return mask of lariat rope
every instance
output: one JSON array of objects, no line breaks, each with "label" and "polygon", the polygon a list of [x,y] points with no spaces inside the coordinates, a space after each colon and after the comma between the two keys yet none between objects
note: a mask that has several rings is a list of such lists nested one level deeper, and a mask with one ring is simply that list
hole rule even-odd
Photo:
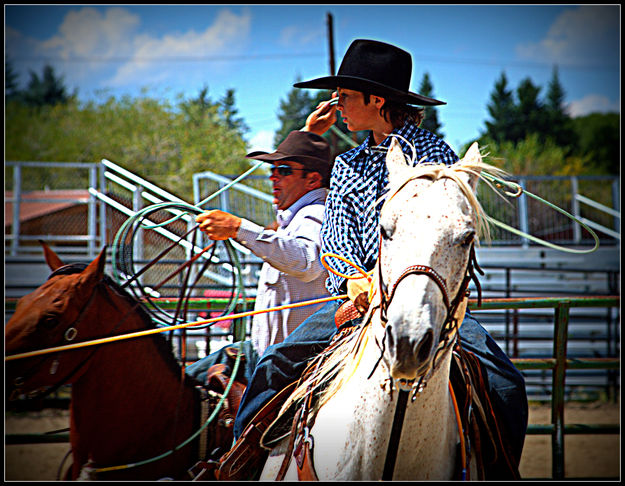
[{"label": "lariat rope", "polygon": [[5,362],[25,358],[56,352],[64,351],[122,340],[135,338],[153,334],[207,324],[212,324],[219,321],[242,318],[264,313],[317,304],[347,298],[346,294],[282,305],[260,310],[249,311],[212,318],[160,328],[146,330],[77,343],[12,355],[5,357]]},{"label": "lariat rope", "polygon": [[[569,248],[551,243],[512,227],[491,217],[486,214],[486,219],[491,223],[505,230],[544,246],[554,249],[569,253],[582,254],[593,253],[599,246],[599,240],[595,232],[584,223],[573,215],[544,199],[524,189],[517,182],[502,180],[491,174],[481,174],[481,176],[494,183],[501,190],[505,185],[514,192],[503,191],[508,196],[517,198],[524,194],[544,204],[562,214],[577,223],[590,233],[593,238],[595,243],[593,248],[588,250],[584,250]],[[358,147],[359,145],[348,137],[336,127],[333,124],[330,128],[333,132],[353,147]],[[377,145],[379,146],[369,147],[372,151],[385,153],[389,148]],[[399,135],[391,134],[391,135],[401,139],[408,143],[413,152],[412,162],[414,165],[414,148],[412,143]]]},{"label": "lariat rope", "polygon": [[493,224],[505,230],[517,235],[528,239],[534,242],[550,248],[569,253],[584,254],[591,253],[597,250],[599,246],[599,239],[594,231],[576,217],[563,209],[536,195],[526,190],[516,182],[503,180],[491,174],[481,174],[482,177],[494,183],[500,189],[506,186],[515,192],[503,191],[508,196],[517,198],[524,194],[544,204],[569,218],[580,225],[591,234],[594,240],[594,246],[590,249],[581,249],[569,248],[554,244],[526,233],[520,230],[514,228],[487,215],[486,219]]}]

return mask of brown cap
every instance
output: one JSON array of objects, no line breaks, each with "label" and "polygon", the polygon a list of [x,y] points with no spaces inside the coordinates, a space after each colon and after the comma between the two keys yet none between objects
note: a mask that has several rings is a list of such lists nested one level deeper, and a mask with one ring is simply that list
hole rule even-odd
[{"label": "brown cap", "polygon": [[278,147],[275,152],[271,153],[260,151],[251,152],[245,157],[268,162],[281,161],[281,160],[298,162],[306,168],[320,173],[324,179],[328,179],[331,169],[331,165],[330,148],[328,142],[322,137],[312,132],[300,131],[292,131]]}]

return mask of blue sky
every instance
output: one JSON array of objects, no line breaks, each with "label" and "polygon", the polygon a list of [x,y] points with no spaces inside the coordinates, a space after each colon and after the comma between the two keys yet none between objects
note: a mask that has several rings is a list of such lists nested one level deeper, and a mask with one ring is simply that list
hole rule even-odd
[{"label": "blue sky", "polygon": [[30,69],[39,74],[46,61],[53,66],[71,92],[77,87],[80,99],[104,99],[100,93],[137,95],[144,88],[151,96],[175,100],[175,95],[194,97],[205,84],[212,100],[220,99],[229,88],[235,89],[238,112],[250,129],[246,136],[251,149],[273,149],[273,132],[279,128],[277,109],[295,82],[329,74],[329,62],[326,14],[333,14],[336,69],[350,43],[360,37],[392,43],[410,52],[413,58],[412,91],[417,91],[424,73],[428,73],[435,89],[433,96],[448,103],[437,111],[446,139],[456,151],[484,131],[488,113],[486,108],[497,79],[504,71],[513,90],[528,76],[544,96],[556,64],[566,96],[565,103],[572,117],[595,112],[620,112],[620,5],[589,6],[571,5],[457,5],[189,5],[185,6],[161,5],[136,6],[122,5],[5,5],[5,52],[24,85],[28,81]]}]

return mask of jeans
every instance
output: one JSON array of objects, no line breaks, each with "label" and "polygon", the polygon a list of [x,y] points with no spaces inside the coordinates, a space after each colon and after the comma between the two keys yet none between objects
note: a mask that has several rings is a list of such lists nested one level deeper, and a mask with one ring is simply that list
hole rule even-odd
[{"label": "jeans", "polygon": [[[334,321],[334,316],[341,302],[331,301],[307,319],[281,343],[270,346],[259,361],[242,398],[234,426],[235,441],[239,437],[258,411],[286,386],[299,378],[310,360],[327,347],[337,330]],[[495,407],[501,415],[509,436],[515,457],[520,458],[526,432],[528,417],[528,408],[524,378],[487,332],[468,311],[459,330],[461,344],[463,348],[474,353],[485,366],[487,374],[486,381]],[[344,326],[360,324],[361,319],[356,319],[343,325]]]},{"label": "jeans", "polygon": [[186,374],[192,377],[204,385],[206,381],[207,371],[213,364],[226,364],[225,374],[230,377],[235,360],[227,355],[226,348],[236,348],[245,355],[245,361],[240,362],[236,379],[249,383],[259,358],[250,340],[246,340],[227,345],[190,365],[185,370]]},{"label": "jeans", "polygon": [[269,346],[257,364],[256,368],[241,400],[239,408],[234,425],[234,439],[238,439],[247,425],[251,421],[258,411],[286,386],[299,378],[310,360],[326,348],[337,330],[334,320],[334,316],[340,304],[338,301],[330,301],[296,328],[283,342]]}]

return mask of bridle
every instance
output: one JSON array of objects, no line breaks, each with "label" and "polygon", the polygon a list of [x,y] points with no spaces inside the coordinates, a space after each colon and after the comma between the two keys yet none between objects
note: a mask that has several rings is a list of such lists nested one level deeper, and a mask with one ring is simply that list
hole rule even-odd
[{"label": "bridle", "polygon": [[[481,305],[481,287],[474,270],[477,270],[483,276],[483,271],[479,266],[475,254],[474,243],[472,242],[470,248],[466,271],[458,292],[450,303],[448,289],[444,278],[430,266],[422,265],[412,265],[406,268],[392,284],[389,293],[388,286],[384,281],[381,272],[381,243],[379,248],[378,259],[378,278],[380,293],[380,319],[383,326],[388,323],[387,312],[388,308],[391,303],[398,285],[403,279],[410,275],[425,275],[433,281],[441,291],[442,298],[446,309],[446,317],[442,327],[438,346],[433,359],[430,374],[436,368],[438,354],[449,349],[455,341],[450,339],[452,334],[457,334],[460,324],[455,316],[460,304],[469,294],[468,287],[472,279],[475,283],[478,294],[478,306]],[[416,395],[426,386],[426,375],[422,375],[415,385],[415,380],[399,380],[397,385],[400,389],[389,440],[382,477],[382,480],[392,480],[409,392],[413,390],[412,402],[416,399]],[[382,347],[381,353],[385,352]]]},{"label": "bridle", "polygon": [[389,287],[383,280],[381,270],[381,244],[378,253],[378,278],[380,293],[380,319],[384,327],[388,321],[387,312],[399,283],[405,278],[410,275],[425,275],[431,279],[440,289],[443,301],[446,311],[446,316],[443,326],[442,338],[446,337],[453,330],[450,326],[460,303],[467,294],[468,287],[471,281],[474,280],[478,294],[478,306],[481,305],[481,287],[478,279],[475,273],[476,269],[482,276],[484,273],[477,261],[475,254],[474,243],[471,243],[465,276],[455,297],[450,302],[448,290],[445,279],[435,270],[431,266],[415,264],[407,267],[392,284],[388,292]]},{"label": "bridle", "polygon": [[[64,384],[68,382],[83,369],[94,356],[100,346],[94,346],[86,357],[82,359],[79,363],[54,385],[43,387],[28,394],[29,398],[33,398],[50,394]],[[93,290],[75,320],[69,324],[64,333],[64,338],[67,344],[73,340],[79,335],[78,326],[85,316],[93,301],[98,290],[103,285],[105,276],[93,286]],[[12,396],[21,394],[20,387],[32,377],[48,358],[44,356],[37,363],[33,364],[27,372],[16,378],[14,382],[15,389],[12,392]],[[84,263],[74,263],[61,266],[49,275],[48,280],[56,276],[65,275],[69,275],[81,272],[88,266]],[[50,369],[50,374],[55,375],[59,365],[59,354],[53,360]],[[112,332],[122,323],[130,311],[116,324]]]}]

